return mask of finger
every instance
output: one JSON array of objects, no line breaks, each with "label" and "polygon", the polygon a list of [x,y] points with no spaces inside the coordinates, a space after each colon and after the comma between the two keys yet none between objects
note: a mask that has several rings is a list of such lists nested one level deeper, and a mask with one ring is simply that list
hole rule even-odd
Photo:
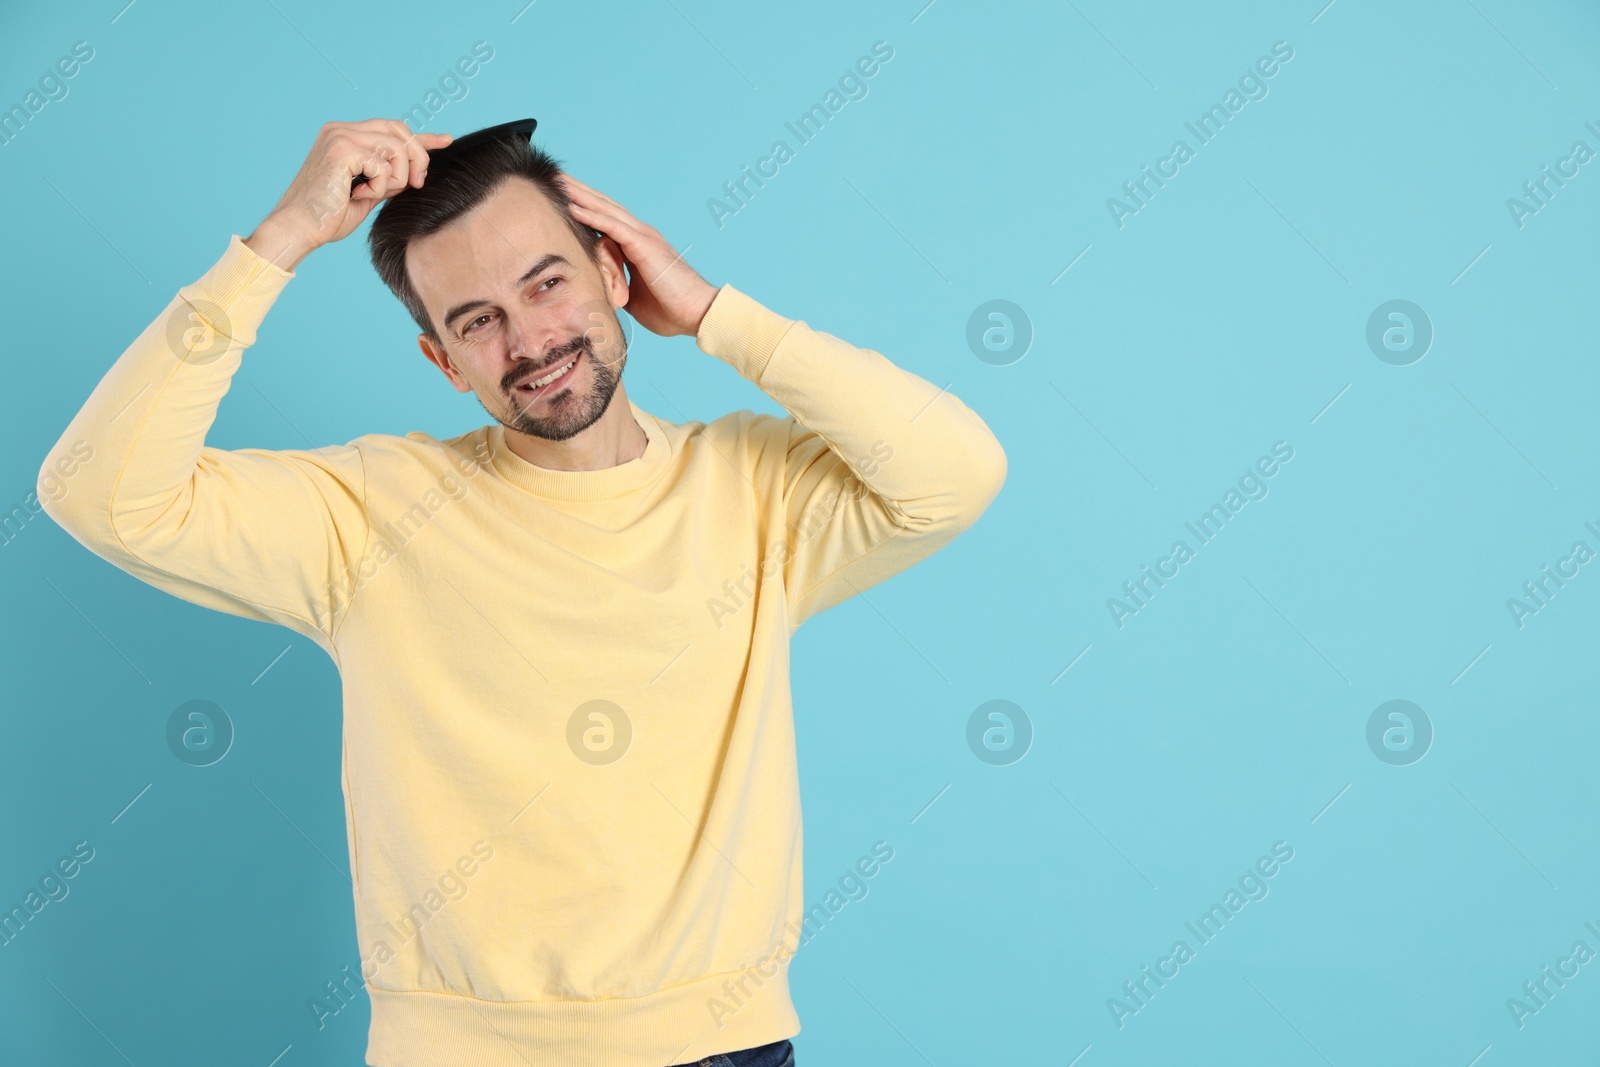
[{"label": "finger", "polygon": [[369,135],[362,133],[355,133],[348,137],[349,144],[347,150],[352,168],[351,177],[365,177],[367,186],[372,186],[382,169],[383,158],[377,142]]},{"label": "finger", "polygon": [[419,169],[425,169],[428,158],[425,150],[416,142],[413,134],[403,124],[396,122],[400,131],[390,140],[394,153],[390,160],[394,179],[393,189],[398,192],[414,184],[413,179]]},{"label": "finger", "polygon": [[381,148],[369,143],[359,165],[358,174],[365,177],[366,181],[356,189],[352,197],[363,199],[380,199],[384,193],[383,185],[388,173],[388,165]]},{"label": "finger", "polygon": [[386,172],[393,178],[398,169],[394,162],[396,141],[373,138],[360,142],[367,147],[367,155],[362,161],[362,166],[351,174],[352,179],[360,174],[365,180],[352,193],[362,199],[378,199],[409,184],[419,188],[425,178],[430,158],[427,152],[445,147],[453,141],[455,135],[447,133],[431,133],[411,134],[407,131],[411,142],[402,145],[406,150],[407,172],[400,181],[377,181]]},{"label": "finger", "polygon": [[637,265],[632,272],[635,279],[642,277],[653,284],[666,274],[675,264],[683,262],[682,255],[658,232],[629,217],[623,218],[612,213],[601,212],[574,205],[572,214],[580,223],[598,230],[615,240],[622,250],[625,260],[630,266]]},{"label": "finger", "polygon": [[402,120],[394,120],[392,124],[395,135],[401,139],[407,156],[407,176],[404,184],[414,187],[420,187],[429,161],[427,150],[416,136]]},{"label": "finger", "polygon": [[412,166],[411,156],[404,140],[393,136],[386,136],[381,139],[380,150],[387,166],[387,171],[380,193],[386,197],[406,188],[410,181]]},{"label": "finger", "polygon": [[[445,133],[423,133],[417,135],[425,150],[429,152],[443,148],[453,142],[453,134]],[[422,178],[426,178],[428,167],[425,160]]]},{"label": "finger", "polygon": [[597,208],[574,204],[572,209],[575,219],[617,239],[632,254],[649,255],[651,249],[673,253],[671,245],[659,231],[637,219],[620,206],[612,208]]},{"label": "finger", "polygon": [[594,200],[572,202],[573,217],[606,233],[618,235],[624,228],[639,241],[652,241],[663,246],[668,244],[660,233],[638,219],[616,202],[602,196]]},{"label": "finger", "polygon": [[614,238],[630,256],[642,253],[641,244],[646,236],[637,222],[625,213],[619,214],[615,211],[574,203],[571,207],[573,217],[578,221]]},{"label": "finger", "polygon": [[637,221],[631,213],[617,201],[591,188],[585,188],[578,191],[576,202],[584,204],[598,210],[602,210],[636,223]]},{"label": "finger", "polygon": [[393,193],[403,182],[403,178],[397,181],[397,162],[404,160],[404,154],[397,145],[385,138],[379,137],[368,141],[368,153],[363,161],[361,173],[368,175],[369,181],[361,188],[367,190],[365,199],[381,199]]},{"label": "finger", "polygon": [[393,136],[397,134],[400,141],[415,136],[429,149],[441,147],[453,140],[453,134],[438,132],[413,133],[401,120],[375,118],[353,123],[337,123],[332,125],[373,134]]},{"label": "finger", "polygon": [[[574,209],[590,213],[589,217],[604,219],[613,227],[621,225],[629,227],[643,238],[652,239],[663,246],[668,245],[663,236],[656,230],[640,221],[618,202],[567,174],[561,173],[556,177],[565,183],[569,193],[569,199]],[[596,221],[594,228],[610,233]]]},{"label": "finger", "polygon": [[598,194],[598,190],[570,174],[562,171],[559,175],[560,180],[564,181],[594,193]]},{"label": "finger", "polygon": [[591,204],[596,202],[592,192],[564,175],[558,175],[557,180],[563,194],[570,203],[577,204]]},{"label": "finger", "polygon": [[330,146],[330,150],[342,157],[352,183],[350,195],[352,199],[371,199],[373,195],[372,182],[378,171],[378,161],[372,154],[371,148],[365,142],[354,137],[347,137],[343,141]]},{"label": "finger", "polygon": [[570,198],[578,202],[600,204],[626,215],[628,214],[620,204],[605,194],[566,174],[559,176],[565,181]]}]

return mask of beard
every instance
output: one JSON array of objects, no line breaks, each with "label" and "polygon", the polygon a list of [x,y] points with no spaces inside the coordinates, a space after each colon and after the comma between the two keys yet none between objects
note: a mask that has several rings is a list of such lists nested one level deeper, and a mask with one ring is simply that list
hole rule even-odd
[{"label": "beard", "polygon": [[[570,384],[558,383],[556,391],[541,399],[530,401],[513,386],[503,387],[511,399],[507,418],[485,407],[486,411],[506,428],[526,435],[552,441],[568,440],[591,426],[605,414],[615,394],[627,356],[626,339],[618,323],[616,329],[603,332],[616,339],[617,356],[608,359],[606,354],[597,352],[586,331],[560,347],[551,350],[548,368],[553,369],[580,353],[583,358],[567,375],[574,380],[586,365],[591,379],[588,386],[581,394]],[[544,415],[534,415],[524,404],[537,405],[545,410]]]}]

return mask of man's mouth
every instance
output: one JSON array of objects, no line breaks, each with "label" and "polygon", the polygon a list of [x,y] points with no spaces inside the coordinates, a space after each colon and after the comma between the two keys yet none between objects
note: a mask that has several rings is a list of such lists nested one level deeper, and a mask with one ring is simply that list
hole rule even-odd
[{"label": "man's mouth", "polygon": [[570,374],[582,356],[582,352],[545,374],[531,378],[513,387],[518,391],[535,398],[540,398],[549,394]]}]

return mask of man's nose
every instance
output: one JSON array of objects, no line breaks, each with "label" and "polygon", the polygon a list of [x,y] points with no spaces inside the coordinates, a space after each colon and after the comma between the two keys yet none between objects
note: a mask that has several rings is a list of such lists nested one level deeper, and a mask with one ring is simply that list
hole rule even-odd
[{"label": "man's nose", "polygon": [[515,361],[542,362],[551,350],[569,341],[560,328],[560,323],[530,310],[525,309],[507,313],[507,336],[508,356]]}]

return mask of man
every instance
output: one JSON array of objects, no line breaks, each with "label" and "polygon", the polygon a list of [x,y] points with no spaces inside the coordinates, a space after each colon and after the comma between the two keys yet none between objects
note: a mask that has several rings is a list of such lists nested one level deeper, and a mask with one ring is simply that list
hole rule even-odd
[{"label": "man", "polygon": [[[375,119],[326,125],[278,207],[172,301],[109,370],[42,466],[41,481],[74,443],[91,442],[95,457],[45,510],[86,546],[142,580],[200,605],[293,628],[326,649],[342,673],[347,834],[363,972],[373,1011],[366,1062],[383,1067],[574,1065],[792,1064],[797,1021],[786,976],[803,918],[800,809],[788,671],[788,637],[802,621],[930,555],[977,520],[1004,483],[1006,456],[985,423],[959,400],[878,355],[779,315],[730,285],[710,286],[657,233],[527,142],[531,122],[502,136],[453,139]],[[203,444],[217,407],[268,309],[309,252],[346,236],[384,199],[369,238],[374,267],[418,322],[420,350],[458,390],[473,393],[495,422],[455,438],[366,434],[342,446],[303,450],[218,449]],[[657,334],[689,336],[790,411],[788,419],[742,410],[709,422],[669,423],[632,403],[621,379],[627,354],[618,308]],[[379,375],[391,358],[366,358]]]}]

